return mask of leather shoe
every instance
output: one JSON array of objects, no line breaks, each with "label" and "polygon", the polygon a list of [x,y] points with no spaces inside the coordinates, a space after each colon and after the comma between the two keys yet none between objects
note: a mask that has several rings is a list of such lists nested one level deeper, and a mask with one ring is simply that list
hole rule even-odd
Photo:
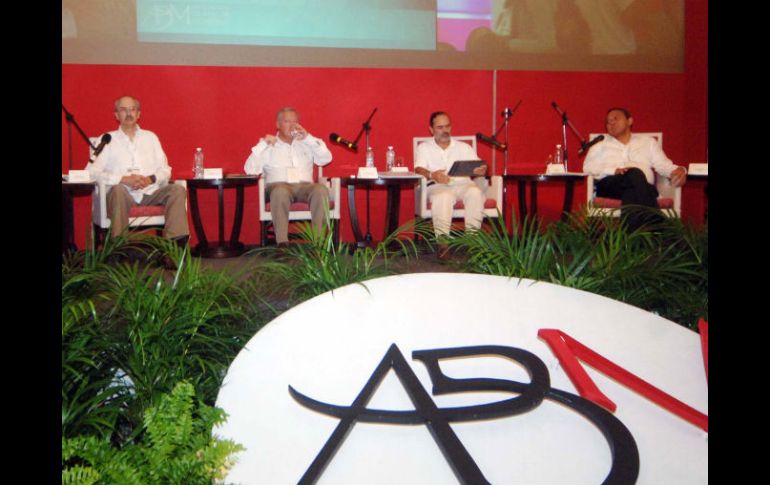
[{"label": "leather shoe", "polygon": [[449,251],[449,246],[446,244],[438,244],[437,251],[437,255],[438,259],[445,260],[449,259],[450,258]]}]

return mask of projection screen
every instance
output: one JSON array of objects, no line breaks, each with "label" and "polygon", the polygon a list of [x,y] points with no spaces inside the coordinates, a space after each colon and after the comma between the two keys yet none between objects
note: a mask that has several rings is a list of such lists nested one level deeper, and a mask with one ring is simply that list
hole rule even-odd
[{"label": "projection screen", "polygon": [[681,72],[683,68],[684,0],[62,0],[62,63],[114,64],[360,67],[655,72]]}]

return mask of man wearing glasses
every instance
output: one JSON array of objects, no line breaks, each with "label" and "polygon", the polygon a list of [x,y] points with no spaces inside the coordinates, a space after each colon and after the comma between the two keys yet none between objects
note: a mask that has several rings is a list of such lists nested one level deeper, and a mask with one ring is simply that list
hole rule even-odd
[{"label": "man wearing glasses", "polygon": [[139,100],[130,96],[124,96],[117,99],[114,104],[114,114],[120,128],[109,133],[112,137],[92,162],[86,166],[92,179],[107,185],[112,185],[107,194],[107,209],[111,224],[111,233],[113,237],[121,235],[127,229],[129,209],[134,206],[161,205],[165,206],[165,222],[163,236],[183,244],[190,238],[185,204],[187,192],[183,186],[168,183],[171,175],[171,169],[158,138],[153,132],[141,129],[138,124],[141,113]]}]

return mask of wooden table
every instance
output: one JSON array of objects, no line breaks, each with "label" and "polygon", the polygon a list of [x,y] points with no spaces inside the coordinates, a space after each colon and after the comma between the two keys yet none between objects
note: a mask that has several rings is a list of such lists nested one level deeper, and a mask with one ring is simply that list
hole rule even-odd
[{"label": "wooden table", "polygon": [[62,202],[61,206],[62,214],[62,254],[69,251],[74,252],[78,250],[74,240],[74,197],[78,195],[88,195],[93,193],[95,186],[95,182],[73,182],[73,183],[62,181]]},{"label": "wooden table", "polygon": [[[354,176],[341,178],[341,185],[348,187],[348,206],[351,223],[357,247],[365,247],[372,243],[372,236],[370,232],[369,193],[370,188],[387,188],[387,201],[383,239],[385,239],[398,228],[401,192],[402,187],[414,187],[419,181],[422,176],[414,174],[382,176],[376,179],[360,179]],[[364,187],[367,193],[366,235],[361,232],[355,198],[355,191],[356,187]]]},{"label": "wooden table", "polygon": [[[245,247],[239,240],[243,216],[244,194],[245,187],[257,185],[258,176],[238,176],[216,179],[186,179],[194,228],[199,242],[192,253],[200,256],[214,258],[223,258],[239,256],[244,252]],[[218,240],[214,246],[210,246],[201,221],[197,189],[218,189]],[[225,241],[224,232],[224,189],[236,189],[236,205],[232,229],[229,241]]]},{"label": "wooden table", "polygon": [[704,215],[704,224],[708,219],[708,174],[693,174],[687,173],[687,181],[695,181],[703,184]]},{"label": "wooden table", "polygon": [[[527,215],[534,217],[537,213],[537,187],[539,182],[564,182],[565,188],[561,219],[565,220],[568,214],[571,210],[574,192],[574,185],[576,181],[584,179],[587,175],[580,173],[568,173],[566,174],[555,174],[551,175],[541,174],[509,174],[503,176],[504,188],[510,182],[516,181],[518,185],[519,213],[519,221],[523,221]],[[530,209],[527,208],[526,193],[526,187],[528,181],[530,188]],[[505,217],[506,206],[504,203],[503,208]]]}]

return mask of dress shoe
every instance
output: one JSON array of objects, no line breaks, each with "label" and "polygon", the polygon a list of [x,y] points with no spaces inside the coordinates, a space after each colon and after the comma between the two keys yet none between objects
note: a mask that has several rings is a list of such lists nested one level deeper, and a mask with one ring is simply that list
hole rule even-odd
[{"label": "dress shoe", "polygon": [[438,244],[437,251],[437,255],[438,259],[442,260],[446,260],[450,258],[449,247],[447,244]]}]

